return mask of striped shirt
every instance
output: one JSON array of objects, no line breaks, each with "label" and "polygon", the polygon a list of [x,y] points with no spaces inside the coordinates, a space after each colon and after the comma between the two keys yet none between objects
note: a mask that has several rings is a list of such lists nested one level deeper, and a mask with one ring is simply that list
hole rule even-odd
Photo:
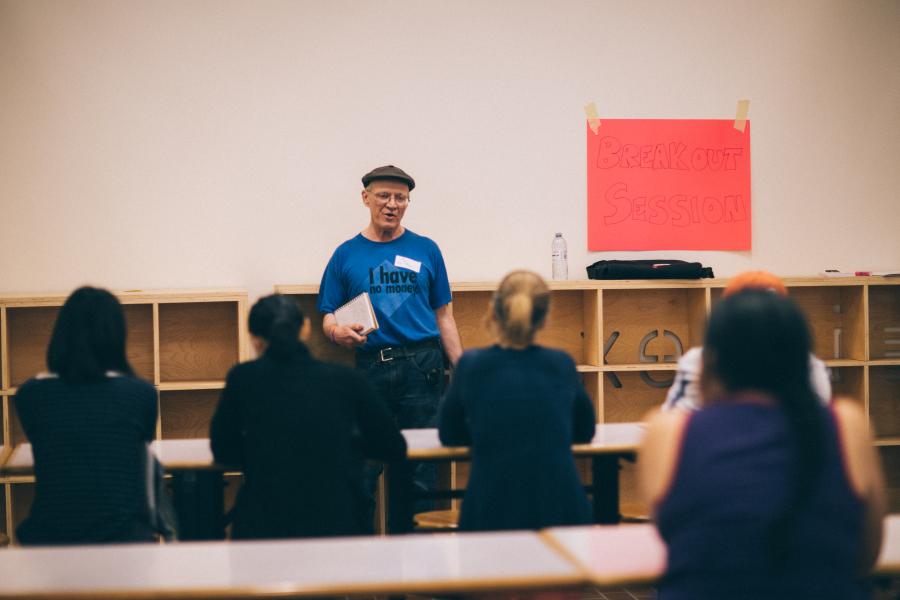
[{"label": "striped shirt", "polygon": [[26,382],[15,395],[15,406],[25,433],[33,446],[36,482],[34,501],[30,514],[17,530],[17,537],[22,544],[54,544],[150,541],[155,538],[150,523],[146,484],[146,444],[154,438],[157,413],[157,392],[153,386],[137,378],[112,375],[97,383],[70,383],[53,376],[40,376]]}]

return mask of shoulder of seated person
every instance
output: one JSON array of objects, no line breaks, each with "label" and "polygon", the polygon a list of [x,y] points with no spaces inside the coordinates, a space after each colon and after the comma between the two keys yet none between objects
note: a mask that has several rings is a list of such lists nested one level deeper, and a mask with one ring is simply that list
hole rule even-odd
[{"label": "shoulder of seated person", "polygon": [[115,373],[108,373],[106,381],[111,382],[115,385],[149,389],[155,392],[156,390],[155,386],[148,381],[136,375],[126,375]]},{"label": "shoulder of seated person", "polygon": [[865,433],[867,430],[865,414],[861,405],[857,402],[850,398],[846,397],[836,396],[833,400],[831,406],[841,426],[854,433]]},{"label": "shoulder of seated person", "polygon": [[691,415],[690,411],[678,410],[674,410],[664,411],[659,408],[654,408],[644,418],[648,432],[659,432],[677,430],[683,428],[689,419]]},{"label": "shoulder of seated person", "polygon": [[29,379],[17,387],[16,395],[20,396],[43,386],[57,382],[58,378],[54,377],[54,378],[49,377],[50,373],[41,373]]}]

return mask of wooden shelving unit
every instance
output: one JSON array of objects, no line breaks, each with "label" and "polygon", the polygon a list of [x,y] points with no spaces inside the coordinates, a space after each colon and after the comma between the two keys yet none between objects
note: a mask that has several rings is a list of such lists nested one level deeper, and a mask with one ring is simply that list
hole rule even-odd
[{"label": "wooden shelving unit", "polygon": [[[552,296],[550,316],[537,342],[565,350],[573,357],[597,412],[598,421],[607,423],[636,421],[663,402],[681,351],[702,344],[706,318],[713,305],[721,299],[726,279],[692,281],[576,281],[550,282]],[[892,511],[900,511],[900,280],[874,277],[858,277],[846,279],[786,278],[791,297],[806,311],[815,339],[815,352],[831,369],[834,392],[855,398],[864,406],[888,475]],[[484,321],[496,282],[453,284],[453,309],[465,349],[493,343]],[[278,285],[276,291],[294,296],[314,322],[311,351],[320,358],[353,364],[352,354],[328,342],[320,330],[321,317],[315,308],[318,285]],[[645,513],[638,499],[633,465],[625,464],[622,479],[623,505]],[[459,464],[448,477],[457,485],[463,485],[467,476],[467,465]]]},{"label": "wooden shelving unit", "polygon": [[[573,357],[597,411],[600,423],[636,421],[663,402],[680,351],[701,343],[707,315],[722,294],[726,280],[695,281],[578,281],[552,282],[551,314],[537,342],[565,350]],[[246,327],[247,299],[245,292],[230,290],[119,292],[129,326],[128,356],[139,375],[154,383],[159,391],[160,415],[156,433],[159,439],[207,437],[210,419],[230,366],[250,356]],[[853,397],[864,406],[885,466],[891,498],[891,511],[900,511],[900,280],[862,277],[849,279],[786,279],[792,297],[806,310],[816,339],[816,354],[830,365],[834,392]],[[45,368],[44,355],[56,315],[66,296],[62,295],[0,295],[0,443],[15,444],[24,440],[12,400],[17,386]],[[454,312],[465,348],[483,346],[493,342],[484,320],[496,282],[453,284]],[[294,296],[314,322],[310,350],[320,358],[352,365],[353,355],[324,339],[316,309],[317,285],[277,285],[277,291]],[[0,479],[0,532],[9,534],[27,513],[33,494],[33,482],[27,478]],[[637,499],[633,464],[625,464],[622,479],[623,504],[636,513],[646,510]],[[445,476],[456,485],[464,485],[468,474],[467,464],[459,462]],[[230,477],[226,494],[232,499],[240,481]]]},{"label": "wooden shelving unit", "polygon": [[[228,370],[236,363],[250,358],[249,341],[246,331],[247,297],[246,292],[234,290],[162,290],[158,291],[132,291],[117,293],[124,309],[128,325],[128,358],[138,375],[155,384],[159,392],[158,439],[196,438],[207,437],[210,419],[214,410]],[[17,387],[34,375],[46,370],[45,353],[56,317],[66,294],[0,296],[0,364],[2,368],[0,442],[15,444],[26,441],[14,409],[13,400]],[[32,478],[0,478],[0,531],[13,537],[14,528],[28,514],[34,491]]]}]

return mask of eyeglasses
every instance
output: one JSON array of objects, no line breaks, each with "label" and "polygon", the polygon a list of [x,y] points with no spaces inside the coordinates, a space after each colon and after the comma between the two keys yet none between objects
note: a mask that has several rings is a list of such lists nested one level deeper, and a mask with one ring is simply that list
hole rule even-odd
[{"label": "eyeglasses", "polygon": [[381,206],[388,204],[393,197],[396,204],[401,206],[406,205],[409,201],[409,196],[403,193],[378,192],[373,194],[377,204]]}]

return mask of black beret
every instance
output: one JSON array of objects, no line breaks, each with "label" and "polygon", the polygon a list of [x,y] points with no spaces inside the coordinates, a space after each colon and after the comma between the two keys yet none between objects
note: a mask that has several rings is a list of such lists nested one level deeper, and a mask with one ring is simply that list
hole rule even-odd
[{"label": "black beret", "polygon": [[392,165],[386,165],[374,169],[362,177],[362,183],[366,188],[372,181],[385,180],[392,180],[401,182],[407,184],[410,191],[414,190],[415,184],[414,179],[401,169]]}]

